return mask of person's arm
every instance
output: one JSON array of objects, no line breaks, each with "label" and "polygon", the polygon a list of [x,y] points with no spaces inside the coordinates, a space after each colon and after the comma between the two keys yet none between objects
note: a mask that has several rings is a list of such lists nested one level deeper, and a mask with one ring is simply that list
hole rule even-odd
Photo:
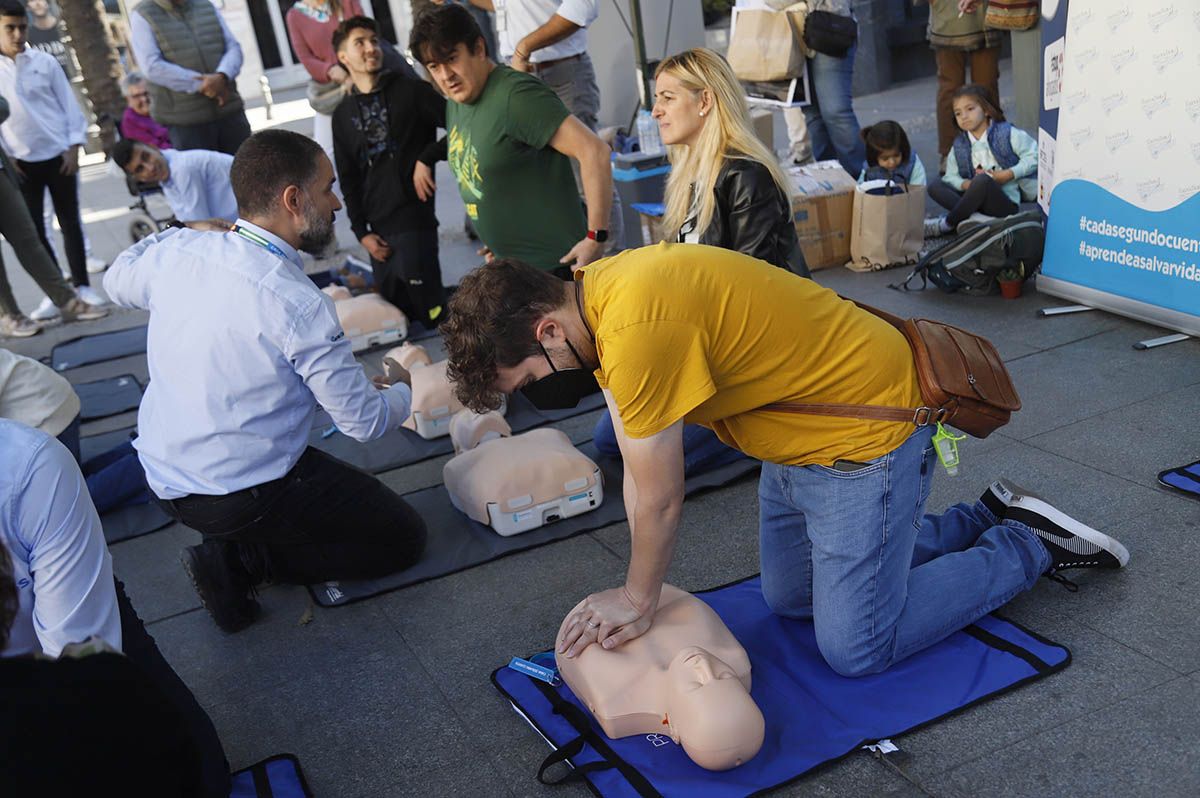
[{"label": "person's arm", "polygon": [[47,437],[32,456],[29,471],[20,490],[14,516],[18,536],[30,551],[29,569],[34,581],[33,619],[35,631],[44,653],[56,658],[64,646],[98,636],[119,651],[122,645],[121,628],[111,561],[100,522],[85,482],[71,454],[59,442]]},{"label": "person's arm", "polygon": [[564,0],[547,22],[525,36],[515,46],[511,67],[529,72],[528,60],[536,51],[556,44],[571,36],[577,31],[590,25],[598,17],[598,8],[596,0]]},{"label": "person's arm", "polygon": [[319,83],[329,83],[332,79],[329,75],[330,69],[335,66],[337,62],[326,62],[318,57],[309,45],[304,35],[303,29],[305,17],[293,7],[286,15],[285,21],[289,39],[293,50],[313,80]]},{"label": "person's arm", "polygon": [[787,262],[778,262],[778,250],[776,234],[782,208],[790,221],[790,203],[781,197],[781,192],[767,169],[760,164],[752,171],[746,169],[747,164],[734,164],[718,192],[722,196],[716,211],[726,210],[727,216],[723,221],[728,235],[728,248],[787,269]]},{"label": "person's arm", "polygon": [[225,50],[214,72],[222,74],[226,77],[229,88],[233,87],[234,82],[239,74],[243,64],[243,53],[239,43],[229,28],[220,11],[215,11],[225,40]]},{"label": "person's arm", "polygon": [[376,388],[366,376],[361,363],[355,359],[350,342],[345,336],[330,300],[323,299],[314,303],[313,311],[294,317],[283,351],[318,403],[328,412],[340,432],[360,442],[373,440],[400,426],[411,412],[411,388],[403,381],[383,390]]},{"label": "person's arm", "polygon": [[[445,159],[447,150],[447,137],[444,136],[428,144],[418,156],[414,169],[413,182],[418,198],[422,201],[428,201],[433,198],[436,190],[435,167],[438,160]],[[444,129],[446,125],[445,117],[446,101],[429,83],[420,80],[415,88],[418,115],[435,129]]]},{"label": "person's arm", "polygon": [[1010,136],[1010,142],[1014,152],[1018,157],[1018,163],[1006,171],[1009,175],[1008,180],[998,181],[1003,183],[1012,180],[1020,180],[1037,173],[1038,165],[1038,153],[1037,142],[1027,133],[1014,125],[1011,129]]},{"label": "person's arm", "polygon": [[[557,151],[579,162],[587,212],[588,230],[608,229],[612,192],[612,172],[610,162],[611,149],[607,144],[572,115],[568,115],[550,140],[548,145]],[[601,257],[608,245],[585,237],[578,242],[560,259],[560,263],[569,264],[578,269]]]},{"label": "person's arm", "polygon": [[75,174],[78,170],[78,158],[80,149],[86,144],[88,123],[71,88],[65,72],[60,67],[51,71],[51,90],[62,115],[66,119],[68,135],[68,145],[62,154],[63,163],[61,170],[63,174]]},{"label": "person's arm", "polygon": [[[350,147],[352,137],[356,144],[360,135],[351,124],[344,124],[346,117],[340,106],[335,112],[332,119],[335,164],[348,219],[355,237],[360,241],[370,233],[361,196],[366,176],[356,147]],[[358,102],[352,96],[342,100],[346,104]]]},{"label": "person's arm", "polygon": [[626,512],[631,531],[631,556],[625,584],[621,587],[591,595],[575,607],[562,628],[563,636],[558,642],[558,651],[570,658],[576,656],[594,641],[608,649],[612,649],[644,633],[651,627],[665,576],[673,555],[684,498],[684,476],[683,421],[677,421],[659,433],[643,438],[633,438],[626,434],[612,393],[604,391],[624,463]]},{"label": "person's arm", "polygon": [[953,149],[946,154],[944,173],[942,179],[944,183],[957,191],[961,192],[965,190],[964,184],[965,180],[959,173],[957,163]]},{"label": "person's arm", "polygon": [[146,252],[156,243],[178,233],[176,227],[168,229],[145,238],[121,252],[105,272],[103,283],[105,292],[113,303],[127,308],[149,310],[149,280],[158,265],[155,261],[153,252]]},{"label": "person's arm", "polygon": [[194,93],[199,90],[202,78],[199,72],[187,69],[165,60],[150,23],[140,14],[132,13],[129,18],[130,26],[130,41],[137,62],[149,82],[177,92]]},{"label": "person's arm", "polygon": [[920,158],[914,153],[913,157],[914,163],[910,181],[909,184],[914,186],[919,185],[923,186],[927,184],[927,174]]}]

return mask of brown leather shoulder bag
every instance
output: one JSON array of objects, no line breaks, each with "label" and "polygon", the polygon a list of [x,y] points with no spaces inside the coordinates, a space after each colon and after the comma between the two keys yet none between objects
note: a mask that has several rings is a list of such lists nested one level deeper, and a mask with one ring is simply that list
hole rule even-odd
[{"label": "brown leather shoulder bag", "polygon": [[993,344],[983,337],[950,325],[927,319],[903,319],[870,306],[857,303],[860,307],[889,322],[904,334],[913,351],[923,405],[915,408],[846,404],[811,404],[783,402],[764,405],[761,410],[912,423],[919,427],[944,422],[977,438],[984,438],[1009,421],[1012,413],[1021,408],[1020,398],[1009,374]]}]

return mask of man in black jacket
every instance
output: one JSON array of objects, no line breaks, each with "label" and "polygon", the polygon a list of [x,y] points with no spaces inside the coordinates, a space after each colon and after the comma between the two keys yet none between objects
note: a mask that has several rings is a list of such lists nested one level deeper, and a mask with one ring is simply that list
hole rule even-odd
[{"label": "man in black jacket", "polygon": [[352,229],[371,257],[377,285],[382,296],[400,308],[411,319],[431,327],[443,320],[445,302],[438,256],[437,222],[434,205],[434,165],[445,154],[436,137],[437,129],[445,126],[445,101],[429,83],[383,70],[383,53],[374,19],[358,16],[342,21],[332,39],[338,59],[352,77],[355,89],[340,103],[333,116],[334,155]]}]

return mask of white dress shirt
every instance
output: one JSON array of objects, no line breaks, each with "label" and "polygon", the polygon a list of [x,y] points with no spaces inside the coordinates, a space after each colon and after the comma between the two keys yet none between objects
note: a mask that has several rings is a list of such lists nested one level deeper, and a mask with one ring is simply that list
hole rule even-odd
[{"label": "white dress shirt", "polygon": [[182,221],[191,221],[219,218],[232,222],[238,217],[236,200],[232,191],[229,173],[234,157],[224,153],[199,149],[183,151],[169,149],[161,151],[170,169],[170,178],[159,185],[176,218]]},{"label": "white dress shirt", "polygon": [[20,603],[7,646],[0,655],[15,656],[41,652],[56,658],[65,646],[97,635],[119,651],[123,643],[111,561],[99,519],[77,464],[63,445],[47,434],[10,420],[0,419],[0,445],[4,466],[0,471],[0,545],[6,547],[11,558]]},{"label": "white dress shirt", "polygon": [[534,51],[530,56],[530,63],[539,63],[556,60],[580,54],[587,50],[587,38],[586,29],[598,16],[598,0],[494,0],[496,26],[500,55],[506,60],[511,58],[517,46],[524,37],[546,24],[555,14],[579,26],[579,30],[554,45]]},{"label": "white dress shirt", "polygon": [[142,240],[118,256],[105,275],[104,287],[111,300],[123,306],[150,310],[147,353],[150,381],[140,406],[135,444],[150,487],[161,498],[172,499],[191,494],[224,495],[277,479],[289,472],[305,450],[317,406],[325,408],[340,431],[359,441],[373,440],[402,424],[411,407],[411,389],[401,383],[381,392],[365,376],[338,321],[332,299],[318,290],[302,270],[300,255],[282,239],[242,219],[236,224],[268,246],[262,246],[238,234],[171,229]]},{"label": "white dress shirt", "polygon": [[0,139],[9,156],[23,161],[38,162],[54,159],[73,145],[85,145],[88,124],[70,87],[67,77],[54,57],[44,52],[27,47],[13,59],[0,54],[0,94],[9,101],[10,115],[0,126]]},{"label": "white dress shirt", "polygon": [[[130,12],[128,16],[130,31],[130,42],[136,61],[149,82],[181,93],[196,93],[199,89],[202,74],[166,60],[151,25],[142,14]],[[233,82],[242,68],[243,54],[239,44],[228,27],[219,9],[217,15],[224,37],[226,48],[214,71],[224,74]],[[206,2],[209,0],[190,0],[194,2]]]}]

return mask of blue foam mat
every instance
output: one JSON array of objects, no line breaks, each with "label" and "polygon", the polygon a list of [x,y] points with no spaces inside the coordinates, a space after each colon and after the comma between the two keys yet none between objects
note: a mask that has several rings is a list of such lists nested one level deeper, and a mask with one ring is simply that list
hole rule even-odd
[{"label": "blue foam mat", "polygon": [[80,419],[86,421],[102,418],[137,409],[142,397],[142,388],[135,377],[129,374],[125,374],[95,381],[75,384],[73,387],[81,402]]},{"label": "blue foam mat", "polygon": [[49,363],[56,371],[60,371],[146,352],[147,348],[147,325],[76,338],[57,344],[52,350]]},{"label": "blue foam mat", "polygon": [[1165,470],[1158,474],[1158,481],[1165,486],[1196,499],[1200,499],[1200,460],[1187,465]]},{"label": "blue foam mat", "polygon": [[823,660],[817,648],[811,622],[785,619],[771,613],[763,599],[758,576],[698,595],[713,607],[746,649],[752,664],[752,695],[766,718],[766,735],[762,749],[753,760],[728,772],[709,772],[691,762],[680,747],[655,735],[637,735],[614,740],[605,736],[565,684],[555,688],[503,666],[492,673],[493,684],[554,748],[574,752],[568,759],[596,794],[608,798],[655,795],[736,798],[759,794],[797,779],[817,766],[849,754],[863,745],[905,733],[1068,666],[1070,651],[1011,622],[991,615],[881,674],[853,679],[836,675]]},{"label": "blue foam mat", "polygon": [[308,785],[298,760],[293,754],[280,754],[268,758],[232,774],[230,798],[312,798],[313,794]]}]

